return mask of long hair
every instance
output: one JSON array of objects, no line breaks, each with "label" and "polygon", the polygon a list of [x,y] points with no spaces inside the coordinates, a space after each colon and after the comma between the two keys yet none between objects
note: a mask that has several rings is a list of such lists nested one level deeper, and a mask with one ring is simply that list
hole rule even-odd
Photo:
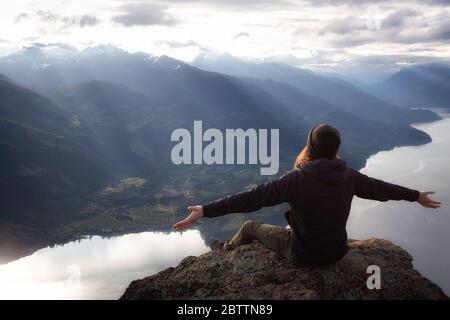
[{"label": "long hair", "polygon": [[[299,170],[306,162],[315,160],[315,159],[311,154],[308,149],[306,145],[299,153],[296,158],[295,160],[293,169],[295,170]],[[337,153],[335,159],[339,159],[339,155]]]},{"label": "long hair", "polygon": [[296,158],[295,160],[293,169],[295,170],[299,170],[304,163],[308,161],[312,161],[314,160],[312,156],[307,147],[306,145],[299,153]]}]

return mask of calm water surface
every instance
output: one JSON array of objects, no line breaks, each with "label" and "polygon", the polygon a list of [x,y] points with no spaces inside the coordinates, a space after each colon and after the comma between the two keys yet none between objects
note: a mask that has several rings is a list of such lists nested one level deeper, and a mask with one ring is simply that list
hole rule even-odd
[{"label": "calm water surface", "polygon": [[[209,250],[198,232],[193,230],[182,233],[173,233],[146,232],[105,239],[97,236],[87,239],[37,251],[30,256],[0,266],[0,299],[22,298],[27,299],[117,299],[132,280],[142,278],[179,263],[187,255],[199,255]],[[435,198],[443,202],[442,208],[437,210],[424,209],[415,203],[401,202],[393,202],[383,203],[359,199],[355,199],[348,224],[349,237],[363,239],[372,236],[393,240],[413,255],[415,268],[425,276],[437,283],[446,293],[450,295],[450,212],[449,208],[450,198],[450,118],[448,114],[442,114],[443,120],[428,124],[414,126],[430,134],[433,140],[430,144],[414,147],[401,147],[385,152],[380,152],[368,159],[366,167],[361,171],[368,175],[421,190],[436,190]]]},{"label": "calm water surface", "polygon": [[435,210],[424,208],[415,203],[393,201],[385,203],[358,199],[354,200],[348,226],[349,236],[355,238],[379,237],[391,240],[405,249],[413,256],[414,267],[425,276],[439,285],[450,296],[450,157],[450,114],[443,112],[439,112],[443,120],[431,123],[413,126],[427,133],[433,138],[432,143],[420,146],[410,147],[399,147],[390,151],[380,152],[369,158],[365,167],[360,171],[371,176],[420,190],[431,190],[436,192],[433,198],[442,202],[442,208]]},{"label": "calm water surface", "polygon": [[0,299],[118,299],[131,281],[153,274],[170,266],[176,265],[185,257],[189,255],[199,255],[209,250],[205,244],[198,231],[191,230],[182,233],[176,232],[169,233],[147,232],[136,234],[130,234],[114,238],[103,238],[96,236],[52,248],[48,248],[37,251],[30,256],[0,266]]}]

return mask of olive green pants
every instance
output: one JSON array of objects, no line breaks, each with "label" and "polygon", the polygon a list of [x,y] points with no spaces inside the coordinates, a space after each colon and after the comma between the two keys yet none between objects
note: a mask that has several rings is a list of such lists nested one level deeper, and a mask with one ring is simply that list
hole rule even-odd
[{"label": "olive green pants", "polygon": [[254,240],[257,240],[265,246],[283,256],[292,262],[293,260],[291,249],[292,237],[290,229],[262,223],[262,222],[248,220],[244,223],[233,237],[229,240],[227,244],[234,248],[244,244],[250,243]]}]

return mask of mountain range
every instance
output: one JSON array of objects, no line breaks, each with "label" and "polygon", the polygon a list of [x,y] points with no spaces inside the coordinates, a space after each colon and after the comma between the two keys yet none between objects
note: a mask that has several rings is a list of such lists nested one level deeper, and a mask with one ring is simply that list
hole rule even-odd
[{"label": "mountain range", "polygon": [[391,76],[387,79],[367,89],[368,92],[386,101],[389,101],[399,106],[406,107],[423,107],[446,108],[450,108],[450,65],[442,63],[433,63],[435,64],[421,65],[403,69]]},{"label": "mountain range", "polygon": [[[198,60],[191,65],[166,56],[156,57],[142,53],[131,53],[109,46],[103,46],[77,51],[71,47],[58,45],[34,45],[0,59],[0,160],[3,165],[0,171],[0,191],[7,196],[0,206],[2,251],[11,239],[21,239],[26,230],[39,230],[39,237],[48,241],[61,241],[87,234],[111,234],[150,228],[170,228],[170,220],[183,215],[185,204],[203,202],[266,181],[256,166],[176,166],[170,161],[171,132],[178,128],[191,128],[194,120],[202,120],[205,128],[276,128],[280,129],[280,174],[291,168],[296,155],[303,146],[309,129],[317,123],[326,122],[338,127],[344,139],[340,155],[351,166],[361,168],[370,154],[396,146],[422,144],[430,141],[428,134],[408,126],[412,122],[437,120],[438,116],[430,111],[403,109],[385,102],[342,80],[324,78],[310,71],[277,64],[248,64],[232,58],[236,66],[213,71]],[[229,233],[235,221],[229,216],[226,223],[214,221],[200,226],[206,232]],[[280,223],[281,219],[277,209],[263,213],[268,219]],[[220,69],[221,64],[214,64],[214,69]]]},{"label": "mountain range", "polygon": [[20,221],[26,224],[45,224],[61,220],[68,213],[66,208],[76,207],[85,197],[105,183],[106,176],[103,162],[91,152],[92,146],[89,141],[89,130],[77,126],[71,117],[49,99],[10,82],[0,80],[0,157],[2,165],[0,169],[0,191],[2,195],[1,212],[1,219]]},{"label": "mountain range", "polygon": [[409,124],[416,121],[435,120],[435,115],[422,110],[401,110],[393,104],[382,100],[372,95],[348,82],[338,78],[323,77],[307,69],[303,69],[285,64],[277,63],[259,63],[240,60],[225,53],[225,55],[213,57],[203,56],[197,57],[191,64],[205,70],[213,71],[240,77],[247,77],[259,79],[270,79],[288,84],[301,90],[307,95],[321,99],[333,105],[337,109],[351,113],[365,119],[394,124]]}]

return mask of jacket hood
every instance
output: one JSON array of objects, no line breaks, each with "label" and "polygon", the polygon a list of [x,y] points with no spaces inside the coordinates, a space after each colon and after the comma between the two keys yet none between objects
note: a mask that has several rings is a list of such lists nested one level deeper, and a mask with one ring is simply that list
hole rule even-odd
[{"label": "jacket hood", "polygon": [[347,178],[349,174],[346,164],[343,160],[337,159],[318,159],[313,161],[309,161],[303,165],[300,170],[311,176],[326,183],[333,184],[340,184],[344,183]]}]

